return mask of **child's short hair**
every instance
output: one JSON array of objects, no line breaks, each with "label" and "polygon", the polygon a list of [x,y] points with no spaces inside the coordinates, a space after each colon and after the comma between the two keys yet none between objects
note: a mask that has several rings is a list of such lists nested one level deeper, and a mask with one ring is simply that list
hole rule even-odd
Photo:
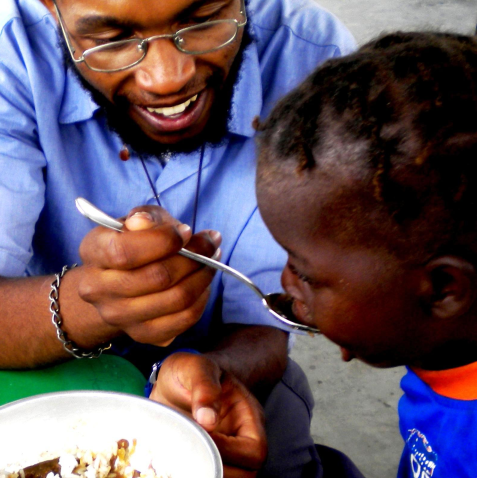
[{"label": "child's short hair", "polygon": [[[304,175],[307,170],[319,170],[331,149],[333,161],[349,168],[350,159],[360,172],[360,183],[374,198],[376,208],[382,210],[388,224],[376,224],[387,248],[407,259],[446,253],[462,255],[477,264],[477,38],[443,33],[403,33],[397,32],[377,39],[363,46],[355,53],[346,57],[330,60],[321,66],[300,86],[282,100],[265,121],[256,126],[260,132],[259,143],[269,161],[280,162],[294,160]],[[351,155],[346,158],[345,145],[356,145],[346,149]]]}]

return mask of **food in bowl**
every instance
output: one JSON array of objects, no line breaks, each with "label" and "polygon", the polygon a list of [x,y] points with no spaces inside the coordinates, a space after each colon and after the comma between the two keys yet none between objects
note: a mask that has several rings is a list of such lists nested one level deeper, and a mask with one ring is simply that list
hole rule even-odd
[{"label": "food in bowl", "polygon": [[9,465],[6,470],[0,470],[0,478],[170,478],[166,475],[158,474],[151,460],[134,460],[134,454],[137,444],[136,440],[129,441],[125,439],[121,439],[104,448],[96,450],[86,449],[77,447],[66,451],[59,455],[47,451],[40,457],[38,462],[32,465],[24,467],[20,465]]},{"label": "food in bowl", "polygon": [[[130,464],[134,469],[144,473],[152,466],[157,477],[190,478],[223,478],[223,468],[218,450],[208,433],[190,418],[170,408],[146,398],[123,393],[102,391],[79,390],[43,394],[15,401],[0,407],[0,469],[9,473],[49,459],[57,458],[76,448],[98,452],[107,448],[121,439],[127,439],[131,447],[136,443],[133,453],[130,457]],[[13,469],[12,464],[21,464]]]}]

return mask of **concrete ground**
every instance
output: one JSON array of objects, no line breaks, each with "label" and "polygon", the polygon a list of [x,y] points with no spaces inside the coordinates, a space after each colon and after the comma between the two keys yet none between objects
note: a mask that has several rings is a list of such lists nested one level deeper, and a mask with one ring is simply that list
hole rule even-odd
[{"label": "concrete ground", "polygon": [[[367,478],[391,478],[396,475],[402,444],[398,429],[397,412],[397,402],[400,396],[399,382],[404,372],[403,368],[384,370],[374,369],[356,361],[349,363],[342,363],[337,347],[323,337],[299,336],[291,355],[307,373],[316,401],[312,426],[314,441],[341,449],[353,459]],[[477,0],[318,0],[319,4],[336,14],[348,26],[360,45],[380,33],[398,30],[427,30],[454,31],[466,34],[473,34],[477,23]]]}]

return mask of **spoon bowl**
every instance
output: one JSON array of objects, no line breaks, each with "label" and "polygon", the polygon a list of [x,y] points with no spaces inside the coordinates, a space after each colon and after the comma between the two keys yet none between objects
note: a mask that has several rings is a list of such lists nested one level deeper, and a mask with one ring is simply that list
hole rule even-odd
[{"label": "spoon bowl", "polygon": [[[286,294],[276,293],[264,294],[254,282],[242,273],[233,268],[213,259],[182,248],[177,253],[181,255],[198,262],[231,275],[246,285],[255,292],[260,299],[265,308],[280,322],[288,326],[290,332],[305,332],[311,335],[320,333],[319,329],[299,323],[293,313],[291,305],[293,301],[291,297]],[[100,225],[120,232],[124,232],[124,224],[105,213],[84,198],[78,197],[75,202],[78,210],[86,217],[92,221]]]}]

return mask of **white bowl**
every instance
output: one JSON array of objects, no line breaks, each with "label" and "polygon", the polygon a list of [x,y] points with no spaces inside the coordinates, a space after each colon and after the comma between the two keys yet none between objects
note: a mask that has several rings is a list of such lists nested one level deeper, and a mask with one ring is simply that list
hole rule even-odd
[{"label": "white bowl", "polygon": [[16,401],[0,407],[0,471],[13,464],[19,464],[24,467],[37,463],[44,452],[59,454],[76,446],[93,449],[120,439],[137,440],[135,458],[145,457],[153,458],[156,472],[172,478],[223,478],[222,462],[215,444],[204,430],[190,419],[170,408],[145,398],[122,393],[97,391],[70,391],[38,395]]}]

